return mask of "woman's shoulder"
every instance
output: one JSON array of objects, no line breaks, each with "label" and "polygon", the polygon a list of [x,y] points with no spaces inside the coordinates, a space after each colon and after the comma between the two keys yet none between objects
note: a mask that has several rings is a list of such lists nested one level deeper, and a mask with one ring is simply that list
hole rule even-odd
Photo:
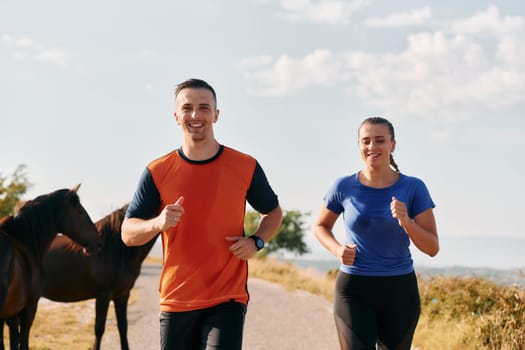
[{"label": "woman's shoulder", "polygon": [[403,174],[401,172],[400,177],[398,183],[404,186],[409,186],[418,188],[419,187],[426,187],[426,185],[424,181],[420,178],[416,176]]},{"label": "woman's shoulder", "polygon": [[424,181],[420,178],[416,176],[412,175],[408,175],[403,173],[400,173],[400,180],[412,182],[416,182],[423,183]]},{"label": "woman's shoulder", "polygon": [[336,179],[333,183],[333,187],[339,188],[340,187],[350,186],[358,183],[357,177],[357,173],[353,173],[355,174],[348,175],[344,175],[337,178]]}]

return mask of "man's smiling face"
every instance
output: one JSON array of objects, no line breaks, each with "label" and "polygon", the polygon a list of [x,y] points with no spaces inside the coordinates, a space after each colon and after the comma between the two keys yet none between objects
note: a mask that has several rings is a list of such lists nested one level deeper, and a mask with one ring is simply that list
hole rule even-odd
[{"label": "man's smiling face", "polygon": [[182,127],[185,137],[190,136],[192,141],[201,141],[213,139],[213,125],[218,119],[219,111],[216,107],[216,102],[211,91],[204,88],[185,88],[179,92],[176,98],[176,110],[174,114],[178,124]]}]

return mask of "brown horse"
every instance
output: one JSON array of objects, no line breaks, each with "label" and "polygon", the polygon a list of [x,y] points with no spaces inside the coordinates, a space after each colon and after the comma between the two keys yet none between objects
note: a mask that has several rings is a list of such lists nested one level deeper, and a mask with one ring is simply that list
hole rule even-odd
[{"label": "brown horse", "polygon": [[134,247],[126,247],[121,240],[121,227],[127,208],[127,204],[95,223],[104,243],[104,248],[99,254],[90,256],[83,254],[80,246],[67,237],[57,235],[44,258],[43,267],[45,274],[43,291],[42,296],[54,301],[63,302],[75,302],[95,298],[96,302],[95,329],[95,340],[94,349],[100,349],[101,342],[105,327],[107,313],[110,301],[114,303],[118,329],[120,337],[121,349],[127,350],[129,347],[127,337],[127,305],[131,290],[140,273],[142,263],[149,253],[157,239],[158,235],[144,246]]},{"label": "brown horse", "polygon": [[[72,190],[64,189],[40,196],[24,204],[16,215],[3,217],[0,221],[0,271],[2,275],[0,279],[0,327],[3,331],[3,321],[7,320],[10,330],[10,348],[28,350],[29,334],[37,309],[38,301],[41,295],[43,274],[42,265],[43,257],[52,241],[60,233],[67,235],[84,246],[89,253],[96,252],[101,248],[102,242],[94,224],[81,204],[77,192],[79,185]],[[3,336],[1,337],[0,349],[4,349]]]}]

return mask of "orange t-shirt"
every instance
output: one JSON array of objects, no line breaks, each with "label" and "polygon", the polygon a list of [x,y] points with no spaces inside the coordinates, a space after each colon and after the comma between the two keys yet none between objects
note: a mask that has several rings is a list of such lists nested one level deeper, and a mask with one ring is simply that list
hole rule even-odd
[{"label": "orange t-shirt", "polygon": [[224,146],[221,153],[213,160],[200,164],[195,164],[181,157],[178,151],[174,151],[150,163],[148,168],[160,195],[160,211],[168,204],[174,203],[180,196],[184,197],[184,214],[178,225],[162,233],[163,265],[160,281],[160,311],[174,312],[194,310],[213,306],[231,300],[246,304],[249,298],[247,287],[247,262],[236,258],[229,250],[229,246],[233,243],[226,240],[227,236],[244,236],[244,219],[247,194],[257,162],[253,157]]}]

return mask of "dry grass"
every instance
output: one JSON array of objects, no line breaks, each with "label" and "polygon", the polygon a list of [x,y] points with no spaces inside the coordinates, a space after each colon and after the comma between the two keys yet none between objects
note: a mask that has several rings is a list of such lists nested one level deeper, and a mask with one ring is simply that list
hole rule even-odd
[{"label": "dry grass", "polygon": [[313,270],[300,269],[291,263],[282,263],[270,258],[262,258],[260,259],[253,259],[249,261],[249,276],[262,279],[281,284],[291,290],[297,289],[306,291],[316,295],[322,296],[331,302],[333,300],[334,276],[320,274]]},{"label": "dry grass", "polygon": [[[442,349],[519,350],[525,350],[525,289],[515,286],[501,286],[483,278],[469,277],[449,277],[438,276],[420,282],[420,290],[423,313],[416,334],[415,343],[420,345],[420,349]],[[447,347],[438,347],[433,345],[441,340],[435,334],[445,335],[441,341],[446,342]]]},{"label": "dry grass", "polygon": [[471,345],[462,344],[464,335],[473,331],[470,326],[466,324],[459,324],[455,322],[450,322],[450,320],[437,320],[430,322],[424,312],[420,317],[413,343],[417,349],[441,349],[452,350],[477,349]]},{"label": "dry grass", "polygon": [[[46,299],[41,299],[37,313],[31,330],[30,339],[30,346],[31,350],[60,350],[83,349],[89,349],[93,342],[94,336],[94,300],[75,303],[57,303],[49,301]],[[5,325],[4,330],[4,335],[5,345],[9,344],[9,340],[7,327]]]},{"label": "dry grass", "polygon": [[[39,302],[37,313],[31,329],[30,340],[30,350],[77,350],[91,349],[95,340],[94,330],[95,310],[95,299],[71,303],[63,303],[55,302],[42,298]],[[113,304],[111,301],[108,311],[104,339],[112,333],[117,333],[116,319]],[[4,326],[4,340],[7,350],[9,347],[8,327]],[[132,291],[128,304],[131,305],[136,301],[136,296]]]}]

